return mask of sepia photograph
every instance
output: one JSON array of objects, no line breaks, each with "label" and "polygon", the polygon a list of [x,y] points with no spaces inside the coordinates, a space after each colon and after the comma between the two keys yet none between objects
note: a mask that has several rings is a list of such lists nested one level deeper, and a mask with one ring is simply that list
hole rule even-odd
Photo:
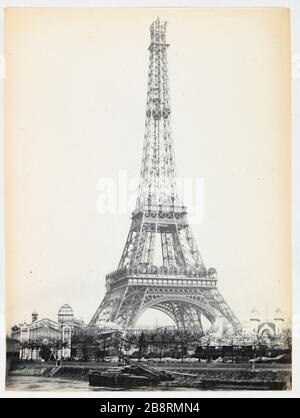
[{"label": "sepia photograph", "polygon": [[290,9],[281,7],[257,8],[134,8],[38,8],[8,8],[4,10],[5,89],[4,93],[5,237],[5,312],[6,342],[5,391],[56,392],[170,392],[233,391],[292,391],[292,301],[291,62]]}]

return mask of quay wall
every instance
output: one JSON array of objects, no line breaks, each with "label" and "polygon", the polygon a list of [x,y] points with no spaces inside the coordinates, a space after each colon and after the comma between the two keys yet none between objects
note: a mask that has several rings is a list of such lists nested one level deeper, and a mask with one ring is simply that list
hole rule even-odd
[{"label": "quay wall", "polygon": [[[189,374],[198,375],[196,380],[217,379],[221,379],[230,382],[241,380],[250,380],[260,382],[268,382],[277,381],[286,382],[290,388],[291,372],[289,365],[277,365],[275,364],[262,367],[255,366],[255,370],[251,370],[248,364],[233,365],[238,367],[232,367],[232,364],[212,365],[198,365],[192,368],[188,366],[180,365],[164,364],[159,366],[160,369],[174,371]],[[77,365],[73,363],[71,364],[66,363],[60,366],[54,364],[36,363],[17,363],[11,369],[9,374],[16,376],[30,376],[49,377],[84,381],[88,381],[88,376],[89,370],[103,370],[107,368],[112,368],[112,365],[103,365],[95,363],[90,363]]]}]

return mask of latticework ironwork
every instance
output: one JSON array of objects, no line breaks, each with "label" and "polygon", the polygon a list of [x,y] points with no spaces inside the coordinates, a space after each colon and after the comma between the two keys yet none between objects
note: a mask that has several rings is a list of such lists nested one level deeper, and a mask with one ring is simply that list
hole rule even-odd
[{"label": "latticework ironwork", "polygon": [[[112,321],[124,327],[132,327],[146,309],[154,308],[163,312],[173,319],[178,327],[202,327],[202,314],[212,323],[221,317],[234,328],[239,328],[239,322],[217,289],[217,274],[214,268],[206,269],[198,249],[187,218],[187,211],[178,198],[176,183],[176,172],[171,131],[171,112],[167,60],[166,23],[158,19],[150,26],[151,42],[149,48],[150,54],[147,97],[145,133],[141,173],[136,208],[132,214],[132,222],[122,255],[117,270],[106,277],[107,293],[89,324],[94,325],[98,322]],[[160,266],[155,263],[158,252],[160,257]]]}]

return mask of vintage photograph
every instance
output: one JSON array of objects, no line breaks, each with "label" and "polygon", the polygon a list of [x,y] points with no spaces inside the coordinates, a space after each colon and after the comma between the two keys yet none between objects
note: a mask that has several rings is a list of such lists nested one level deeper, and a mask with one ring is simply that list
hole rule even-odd
[{"label": "vintage photograph", "polygon": [[6,391],[143,391],[272,390],[287,391],[292,389],[291,276],[291,80],[290,15],[287,8],[6,8],[5,13],[5,139]]}]

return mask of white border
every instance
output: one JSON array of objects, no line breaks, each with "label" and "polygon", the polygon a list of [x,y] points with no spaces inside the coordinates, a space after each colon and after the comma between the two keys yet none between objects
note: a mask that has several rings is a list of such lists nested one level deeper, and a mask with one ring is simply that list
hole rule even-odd
[{"label": "white border", "polygon": [[[23,398],[33,397],[74,398],[128,398],[132,397],[145,398],[182,397],[205,398],[224,397],[241,398],[246,396],[251,398],[264,397],[290,398],[300,396],[300,309],[299,298],[300,294],[299,267],[300,242],[299,231],[300,227],[299,182],[300,175],[299,158],[299,123],[300,110],[299,106],[300,90],[300,31],[299,27],[300,15],[300,0],[180,0],[154,0],[150,1],[142,0],[129,1],[125,0],[17,0],[0,0],[0,105],[0,165],[1,169],[0,182],[0,263],[1,268],[0,273],[0,319],[0,397],[12,398],[16,397]],[[292,210],[293,252],[292,272],[293,276],[293,321],[294,325],[293,336],[293,390],[288,392],[265,392],[259,391],[251,392],[245,391],[223,392],[196,391],[186,392],[163,392],[159,391],[143,392],[53,392],[21,392],[5,391],[5,322],[4,318],[5,306],[4,277],[4,142],[4,114],[4,73],[1,67],[4,61],[1,57],[3,56],[3,43],[4,11],[5,7],[54,7],[58,8],[75,7],[85,8],[90,7],[213,7],[281,7],[290,8],[291,14],[291,37],[293,70],[292,87],[292,196],[293,206]]]}]

